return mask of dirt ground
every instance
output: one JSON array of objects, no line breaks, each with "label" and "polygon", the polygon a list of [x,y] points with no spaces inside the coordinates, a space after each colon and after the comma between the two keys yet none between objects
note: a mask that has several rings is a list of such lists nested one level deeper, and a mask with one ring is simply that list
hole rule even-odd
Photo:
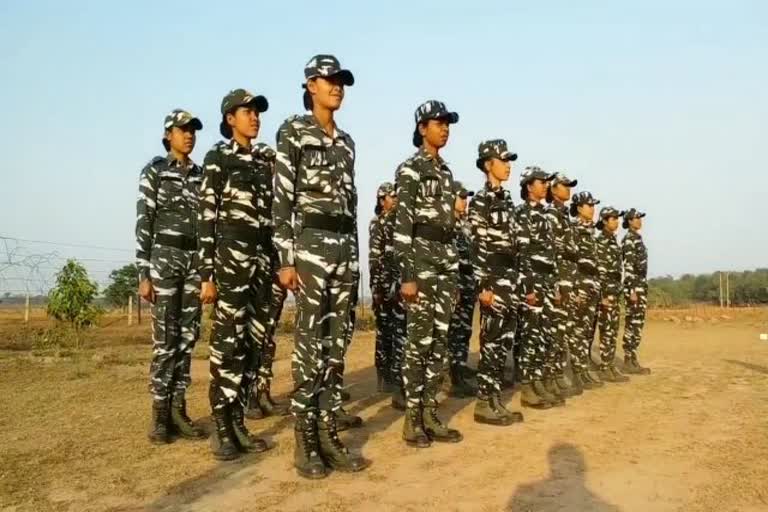
[{"label": "dirt ground", "polygon": [[[367,471],[357,474],[334,474],[322,481],[309,482],[296,477],[291,464],[293,442],[290,419],[280,418],[248,423],[251,429],[267,436],[276,447],[265,454],[247,456],[233,463],[216,463],[210,456],[207,442],[180,441],[160,448],[146,442],[150,405],[146,387],[148,359],[147,324],[126,328],[121,320],[99,330],[81,348],[54,350],[51,340],[38,340],[32,349],[23,346],[11,323],[0,319],[0,510],[7,511],[396,511],[709,511],[768,512],[768,342],[759,340],[759,333],[768,331],[768,311],[681,310],[653,312],[646,331],[641,357],[654,373],[570,399],[566,407],[543,411],[524,410],[525,423],[509,427],[480,426],[472,422],[472,400],[447,399],[442,413],[466,436],[462,443],[419,450],[406,447],[400,437],[401,415],[389,407],[388,397],[374,392],[371,333],[357,334],[349,355],[347,386],[354,398],[347,408],[365,418],[364,428],[342,434],[344,440],[374,462]],[[196,351],[190,397],[191,415],[207,425],[205,346]],[[289,390],[290,338],[279,339],[276,388],[281,396]],[[519,396],[507,393],[512,408],[519,409]]]}]

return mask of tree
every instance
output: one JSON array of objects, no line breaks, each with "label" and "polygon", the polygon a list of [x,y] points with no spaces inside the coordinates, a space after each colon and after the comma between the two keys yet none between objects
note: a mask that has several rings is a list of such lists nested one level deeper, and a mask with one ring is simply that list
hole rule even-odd
[{"label": "tree", "polygon": [[48,314],[61,321],[69,322],[74,328],[78,330],[85,326],[91,325],[99,315],[100,311],[93,303],[98,291],[97,285],[89,279],[86,269],[74,259],[69,259],[56,276],[56,284],[51,290],[48,297]]},{"label": "tree", "polygon": [[111,282],[104,290],[104,296],[110,304],[116,307],[126,307],[130,296],[136,293],[138,275],[138,271],[135,264],[129,264],[114,270],[109,275]]}]

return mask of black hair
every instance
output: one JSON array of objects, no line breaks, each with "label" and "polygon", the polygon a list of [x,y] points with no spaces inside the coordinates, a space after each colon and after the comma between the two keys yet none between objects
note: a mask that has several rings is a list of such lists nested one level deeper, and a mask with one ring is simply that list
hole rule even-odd
[{"label": "black hair", "polygon": [[[167,138],[163,138],[162,141],[162,143],[166,151],[170,151],[171,147],[170,148],[170,143]],[[166,132],[167,134],[167,131]]]},{"label": "black hair", "polygon": [[382,212],[383,208],[382,204],[382,197],[377,197],[375,208],[374,210],[376,215],[378,215]]},{"label": "black hair", "polygon": [[527,201],[529,198],[529,194],[528,189],[527,187],[530,182],[526,182],[522,184],[521,183],[520,196],[523,201]]},{"label": "black hair", "polygon": [[551,203],[555,200],[554,199],[552,192],[552,188],[551,186],[547,188],[546,196],[545,199],[547,203]]},{"label": "black hair", "polygon": [[602,219],[599,219],[595,225],[595,227],[596,229],[602,231],[604,227],[604,223]]},{"label": "black hair", "polygon": [[624,218],[622,222],[622,225],[623,229],[628,229],[629,227],[629,223],[627,218]]},{"label": "black hair", "polygon": [[573,201],[570,205],[569,210],[570,216],[575,217],[579,216],[578,215],[578,204],[574,202]]},{"label": "black hair", "polygon": [[423,143],[423,137],[420,132],[419,129],[420,126],[426,126],[426,122],[422,121],[422,122],[417,123],[413,133],[412,142],[415,147],[420,148]]},{"label": "black hair", "polygon": [[311,95],[308,90],[305,89],[303,95],[303,103],[304,109],[309,111],[313,110],[313,101]]}]

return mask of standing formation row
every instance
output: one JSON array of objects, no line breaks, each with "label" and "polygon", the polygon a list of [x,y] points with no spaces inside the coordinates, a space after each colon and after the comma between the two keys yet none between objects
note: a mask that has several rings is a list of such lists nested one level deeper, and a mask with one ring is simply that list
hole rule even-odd
[{"label": "standing formation row", "polygon": [[[271,399],[274,332],[288,290],[295,294],[296,306],[291,399],[295,439],[294,463],[300,476],[322,479],[331,469],[354,472],[367,468],[369,461],[345,448],[337,432],[363,426],[362,418],[347,413],[342,406],[345,357],[352,338],[359,277],[359,255],[354,141],[333,118],[355,78],[331,55],[317,55],[304,68],[303,100],[307,113],[286,119],[277,133],[276,150],[257,142],[261,117],[268,108],[267,98],[237,88],[221,100],[220,141],[207,153],[202,169],[189,159],[201,121],[183,109],[166,116],[162,142],[168,154],[154,158],[141,172],[136,229],[141,296],[153,304],[153,355],[150,384],[153,401],[152,442],[167,443],[177,435],[198,439],[206,436],[187,416],[185,394],[190,382],[190,355],[199,336],[201,304],[215,304],[211,336],[209,400],[216,430],[211,438],[213,456],[223,461],[237,458],[241,453],[266,451],[270,445],[247,430],[245,419],[283,413],[287,408]],[[436,441],[458,442],[463,436],[439,420],[437,394],[447,357],[446,344],[458,297],[466,304],[459,322],[465,339],[472,315],[467,305],[479,298],[482,316],[482,345],[476,417],[503,424],[522,418],[502,406],[500,388],[506,354],[518,338],[517,374],[523,387],[524,404],[543,408],[560,402],[546,390],[561,383],[568,352],[575,370],[585,367],[583,352],[572,348],[592,317],[581,317],[577,307],[598,296],[605,306],[617,304],[621,289],[610,296],[602,291],[602,273],[588,274],[590,252],[567,222],[560,226],[574,236],[564,242],[543,205],[553,177],[537,168],[527,169],[521,182],[524,202],[516,210],[503,186],[515,157],[501,140],[481,144],[477,166],[486,174],[488,185],[474,197],[470,208],[471,242],[457,238],[468,196],[439,155],[458,116],[438,101],[428,101],[416,109],[413,142],[418,151],[397,169],[394,185],[381,188],[379,205],[385,240],[378,255],[372,254],[372,283],[378,312],[391,308],[396,335],[378,340],[377,367],[388,369],[380,385],[396,385],[395,401],[405,410],[403,436],[407,444],[424,447]],[[591,373],[575,371],[574,385],[590,386]],[[561,330],[553,317],[559,311],[574,327]],[[639,308],[644,302],[641,284],[629,296]],[[604,275],[617,275],[621,288],[621,260]],[[579,212],[591,208],[590,201],[574,202]],[[455,359],[466,362],[466,348],[454,352]],[[467,249],[471,255],[460,264],[458,250]],[[624,220],[636,223],[642,215],[635,213]],[[382,334],[389,324],[380,320]]]}]

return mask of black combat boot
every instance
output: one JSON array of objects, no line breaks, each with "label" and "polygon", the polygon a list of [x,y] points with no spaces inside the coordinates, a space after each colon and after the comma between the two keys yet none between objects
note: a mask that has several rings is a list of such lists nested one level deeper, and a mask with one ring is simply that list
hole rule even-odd
[{"label": "black combat boot", "polygon": [[474,414],[474,420],[478,423],[501,426],[506,426],[516,422],[522,421],[522,414],[508,411],[497,396],[488,397],[478,396],[475,407]]},{"label": "black combat boot", "polygon": [[152,428],[148,435],[150,442],[154,444],[166,444],[171,442],[170,431],[169,432],[170,418],[169,405],[167,400],[154,400],[152,407]]},{"label": "black combat boot", "polygon": [[238,448],[242,451],[248,453],[258,453],[266,451],[270,448],[266,442],[250,433],[247,429],[244,422],[244,413],[242,405],[236,401],[236,402],[230,405],[231,416],[232,420],[232,429],[234,436],[234,440]]},{"label": "black combat boot", "polygon": [[625,372],[628,365],[628,363],[632,371],[626,371],[629,373],[640,375],[648,375],[651,373],[651,369],[640,365],[637,357],[638,356],[634,355],[630,357],[625,357]]},{"label": "black combat boot", "polygon": [[583,384],[578,374],[577,370],[573,369],[572,378],[570,381],[570,391],[572,396],[577,396],[583,394],[584,389]]},{"label": "black combat boot", "polygon": [[320,455],[320,451],[317,430],[316,420],[305,414],[297,416],[294,428],[295,445],[294,456],[294,466],[301,477],[312,479],[320,479],[327,476],[327,470],[325,464]]},{"label": "black combat boot", "polygon": [[472,383],[468,381],[462,365],[452,365],[450,368],[450,377],[451,383],[450,396],[458,398],[474,397],[477,393],[477,388]]},{"label": "black combat boot", "polygon": [[234,436],[232,431],[231,418],[229,411],[229,406],[213,410],[213,416],[215,427],[214,435],[211,438],[211,446],[214,457],[218,460],[224,461],[233,460],[239,457],[240,453],[235,443]]},{"label": "black combat boot", "polygon": [[406,400],[404,390],[400,384],[396,384],[392,392],[392,398],[391,405],[394,409],[402,411],[406,411]]},{"label": "black combat boot", "polygon": [[371,463],[362,457],[349,451],[343,444],[338,435],[335,415],[329,412],[328,415],[319,419],[317,425],[320,454],[325,463],[333,469],[344,472],[357,472],[366,469]]},{"label": "black combat boot", "polygon": [[424,430],[432,441],[455,443],[460,442],[463,438],[462,434],[457,430],[449,428],[443,424],[437,415],[437,407],[425,407],[423,410],[423,418]]},{"label": "black combat boot", "polygon": [[557,385],[554,378],[547,378],[543,380],[544,388],[552,395],[558,399],[563,401],[567,397],[567,393],[563,392]]},{"label": "black combat boot", "polygon": [[531,383],[523,383],[521,386],[521,406],[537,409],[548,409],[552,407],[552,403],[544,399],[535,392]]},{"label": "black combat boot", "polygon": [[588,370],[584,372],[583,376],[591,381],[592,384],[596,387],[603,387],[604,383],[596,372],[591,370]]},{"label": "black combat boot", "polygon": [[393,388],[392,380],[389,371],[385,370],[377,370],[377,393],[388,393],[392,392]]},{"label": "black combat boot", "polygon": [[612,365],[609,369],[610,373],[612,374],[613,382],[621,383],[625,382],[629,382],[630,378],[625,375],[619,371],[616,367]]},{"label": "black combat boot", "polygon": [[260,400],[260,393],[256,385],[252,386],[247,405],[245,412],[245,416],[250,419],[258,420],[267,417],[259,404]]},{"label": "black combat boot", "polygon": [[614,377],[609,367],[605,367],[607,368],[601,369],[597,372],[599,376],[601,381],[605,382],[609,382],[612,383],[617,382],[614,378]]},{"label": "black combat boot", "polygon": [[409,446],[421,448],[426,448],[431,446],[431,441],[424,429],[423,418],[420,407],[410,407],[405,410],[403,433],[403,438]]},{"label": "black combat boot", "polygon": [[577,395],[569,379],[563,374],[558,376],[554,379],[557,387],[563,397],[568,398]]},{"label": "black combat boot", "polygon": [[538,395],[544,400],[548,402],[553,406],[559,406],[564,405],[564,400],[558,396],[554,395],[547,390],[544,386],[543,381],[539,380],[534,380],[532,383],[532,388],[534,392]]},{"label": "black combat boot", "polygon": [[205,439],[207,436],[204,430],[198,426],[196,426],[188,416],[186,410],[186,400],[182,397],[174,397],[172,401],[170,417],[171,421],[171,425],[173,432],[186,439],[192,439],[194,440]]},{"label": "black combat boot", "polygon": [[341,406],[338,411],[335,413],[337,429],[339,431],[343,431],[354,428],[359,428],[363,426],[363,419],[360,417],[349,413]]},{"label": "black combat boot", "polygon": [[274,401],[271,395],[271,384],[270,380],[253,387],[256,389],[257,403],[264,416],[285,416],[289,414],[289,407],[287,403],[278,402]]}]

